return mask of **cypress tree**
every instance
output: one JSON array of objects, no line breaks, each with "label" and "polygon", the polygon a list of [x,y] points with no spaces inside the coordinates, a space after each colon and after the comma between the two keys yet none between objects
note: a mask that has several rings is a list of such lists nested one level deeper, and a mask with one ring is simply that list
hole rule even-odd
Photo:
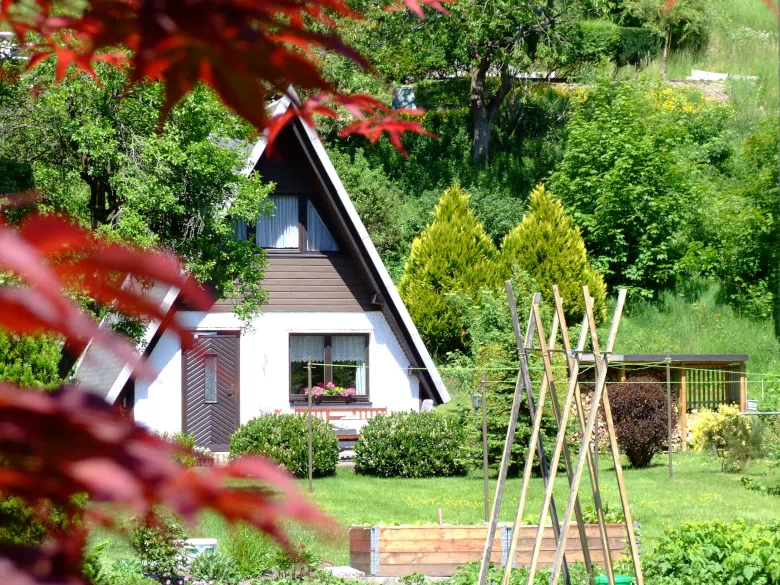
[{"label": "cypress tree", "polygon": [[446,302],[445,295],[457,291],[475,292],[482,288],[495,288],[498,282],[498,251],[482,225],[469,208],[469,195],[456,186],[445,190],[433,213],[434,219],[413,242],[398,289],[422,337],[429,349],[439,356],[463,347],[464,329],[463,319],[452,305]]},{"label": "cypress tree", "polygon": [[553,303],[552,285],[557,284],[562,298],[565,313],[572,326],[583,317],[584,309],[581,287],[586,284],[595,300],[594,309],[596,321],[602,321],[606,315],[606,289],[602,275],[589,265],[585,245],[579,229],[565,211],[561,202],[545,189],[544,185],[538,185],[531,193],[528,212],[520,224],[508,233],[503,240],[501,251],[501,263],[504,277],[509,277],[518,268],[527,271],[539,284],[542,294],[546,301]]}]

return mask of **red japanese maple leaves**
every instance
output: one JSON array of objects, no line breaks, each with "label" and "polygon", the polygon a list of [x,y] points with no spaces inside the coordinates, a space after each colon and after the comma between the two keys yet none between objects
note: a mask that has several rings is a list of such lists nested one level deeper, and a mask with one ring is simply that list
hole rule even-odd
[{"label": "red japanese maple leaves", "polygon": [[[26,501],[45,524],[52,503],[73,514],[72,496],[87,492],[91,502],[111,503],[106,507],[89,506],[85,513],[86,521],[117,529],[120,515],[129,512],[147,517],[158,504],[190,520],[201,509],[214,509],[231,522],[246,521],[285,543],[282,520],[293,520],[319,526],[330,522],[301,496],[291,479],[272,463],[256,458],[242,459],[206,473],[186,469],[172,460],[179,448],[137,426],[98,396],[68,386],[48,394],[0,383],[0,496],[14,495]],[[174,286],[193,308],[208,311],[213,301],[172,256],[103,242],[94,238],[90,232],[61,217],[33,214],[19,228],[0,223],[0,271],[16,277],[0,290],[0,327],[18,333],[56,333],[81,346],[90,341],[101,344],[143,375],[148,371],[132,346],[103,329],[64,294],[68,284],[120,312],[157,319],[167,318],[156,304],[149,302],[140,283],[151,282]],[[51,527],[50,539],[42,548],[0,547],[0,584],[30,584],[45,583],[80,584],[86,527],[71,524],[66,529]],[[251,477],[263,483],[265,491],[234,490],[225,484],[228,479]],[[186,342],[189,336],[172,321],[169,326]]]},{"label": "red japanese maple leaves", "polygon": [[[332,15],[356,19],[360,16],[350,9],[345,0],[93,0],[79,17],[54,14],[49,0],[36,0],[38,11],[34,16],[17,16],[12,9],[21,0],[0,0],[0,21],[7,20],[20,40],[26,40],[28,33],[36,33],[39,41],[32,45],[31,68],[53,54],[57,60],[57,78],[61,79],[71,66],[95,76],[93,63],[100,61],[129,66],[133,83],[145,79],[165,80],[166,98],[162,113],[163,120],[174,105],[199,82],[206,83],[220,95],[224,103],[262,131],[280,122],[270,121],[264,106],[271,96],[286,93],[291,84],[311,96],[299,106],[302,112],[332,115],[333,109],[326,104],[342,106],[358,117],[358,123],[348,129],[363,134],[387,133],[397,148],[404,132],[423,132],[420,124],[403,118],[403,112],[392,111],[374,98],[364,95],[347,95],[339,92],[320,74],[318,52],[335,51],[364,66],[365,61],[334,32],[336,28]],[[405,5],[422,17],[422,4],[445,12],[440,0],[403,0]]]}]

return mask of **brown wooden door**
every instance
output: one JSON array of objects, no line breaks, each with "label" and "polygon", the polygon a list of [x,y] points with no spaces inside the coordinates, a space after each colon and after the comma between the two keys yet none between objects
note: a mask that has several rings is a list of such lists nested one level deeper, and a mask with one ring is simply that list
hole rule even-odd
[{"label": "brown wooden door", "polygon": [[231,436],[238,426],[239,352],[239,333],[218,333],[210,334],[199,332],[193,348],[184,352],[183,361],[183,406],[184,432],[194,434],[197,446],[206,447],[213,451],[228,451]]}]

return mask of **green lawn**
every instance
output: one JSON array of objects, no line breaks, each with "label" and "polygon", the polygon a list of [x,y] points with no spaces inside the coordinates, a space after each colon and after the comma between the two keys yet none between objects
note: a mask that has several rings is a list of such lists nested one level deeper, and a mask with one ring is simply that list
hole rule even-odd
[{"label": "green lawn", "polygon": [[[641,523],[641,539],[643,551],[651,549],[667,528],[691,521],[744,519],[749,523],[780,518],[780,498],[746,490],[740,483],[740,475],[747,475],[769,486],[780,484],[780,468],[758,462],[742,474],[728,474],[720,472],[719,464],[703,455],[683,453],[674,455],[674,480],[668,480],[667,457],[658,456],[653,467],[643,470],[625,469],[626,484],[634,518]],[[345,527],[352,524],[437,523],[437,509],[441,507],[445,523],[475,523],[483,521],[482,478],[477,474],[461,478],[431,479],[378,479],[355,475],[351,470],[340,468],[335,477],[315,480],[313,498],[330,514]],[[337,564],[348,564],[348,551],[345,528],[342,535],[332,540],[315,542],[303,530],[292,528],[295,540],[304,540],[322,557]],[[619,499],[611,459],[602,456],[600,463],[600,480],[603,501],[611,509],[619,509]],[[195,535],[225,539],[229,532],[221,518],[205,514]],[[509,522],[514,514],[520,486],[519,478],[508,482],[501,518]],[[531,487],[526,520],[538,515],[542,495],[542,480],[536,477]],[[127,545],[115,539],[107,551],[112,560],[130,554]],[[565,505],[565,481],[560,475],[555,497],[561,514]],[[583,505],[591,504],[587,485],[582,491]],[[491,495],[496,482],[491,481]],[[300,487],[306,489],[305,480]]]}]

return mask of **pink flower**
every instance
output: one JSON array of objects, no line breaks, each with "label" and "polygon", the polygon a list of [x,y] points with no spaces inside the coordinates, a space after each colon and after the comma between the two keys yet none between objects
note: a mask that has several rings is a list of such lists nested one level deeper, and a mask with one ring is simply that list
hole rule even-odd
[{"label": "pink flower", "polygon": [[328,382],[326,386],[326,387],[330,389],[331,388],[335,388],[335,384],[332,382]]}]

